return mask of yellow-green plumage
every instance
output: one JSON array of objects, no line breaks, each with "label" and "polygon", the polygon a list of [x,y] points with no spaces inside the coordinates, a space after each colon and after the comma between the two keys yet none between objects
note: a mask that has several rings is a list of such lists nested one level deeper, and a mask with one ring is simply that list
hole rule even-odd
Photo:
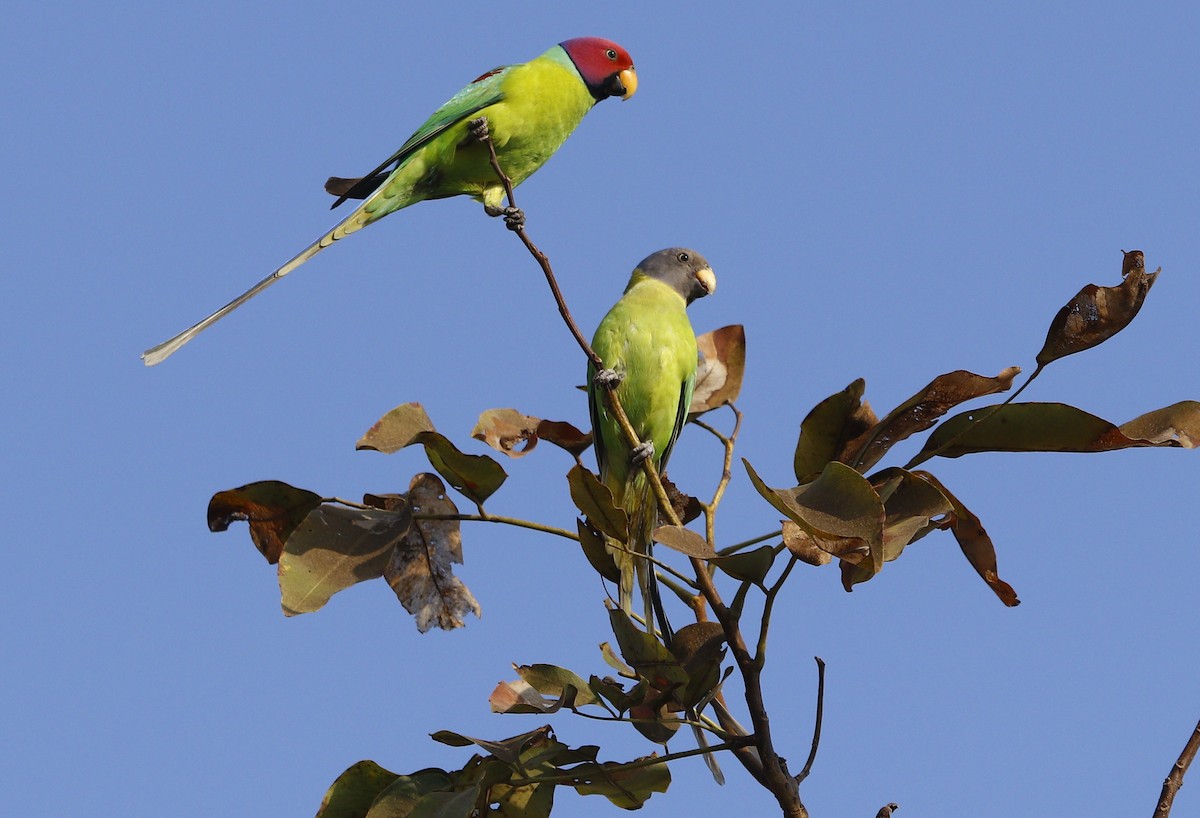
[{"label": "yellow-green plumage", "polygon": [[481,201],[491,216],[501,213],[504,187],[491,165],[488,148],[470,133],[470,122],[485,118],[502,168],[514,185],[523,182],[557,150],[597,101],[613,95],[629,98],[636,90],[637,80],[629,54],[614,43],[596,37],[566,40],[530,62],[502,67],[481,76],[445,103],[384,163],[360,180],[331,179],[326,189],[336,182],[341,194],[337,204],[351,197],[365,200],[334,227],[241,296],[173,338],[142,353],[147,366],[161,362],[196,335],[340,239],[396,211],[425,200],[466,194]]},{"label": "yellow-green plumage", "polygon": [[[666,467],[671,451],[687,418],[693,390],[697,361],[696,339],[686,312],[688,302],[716,288],[711,269],[700,254],[681,248],[670,248],[650,256],[635,269],[625,293],[599,324],[592,343],[595,352],[620,380],[615,392],[640,441],[652,443],[654,463],[660,472]],[[621,548],[610,548],[620,572],[619,605],[630,614],[635,574],[644,599],[648,628],[651,621],[651,571],[647,561],[636,556],[649,553],[652,533],[658,518],[656,498],[640,464],[633,462],[633,450],[610,411],[600,387],[595,384],[595,368],[589,367],[589,398],[600,477],[629,516],[629,541]]]}]

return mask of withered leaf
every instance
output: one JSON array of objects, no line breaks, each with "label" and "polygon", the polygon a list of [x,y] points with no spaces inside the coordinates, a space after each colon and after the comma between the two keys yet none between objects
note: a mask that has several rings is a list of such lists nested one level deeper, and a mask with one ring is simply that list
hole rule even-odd
[{"label": "withered leaf", "polygon": [[829,462],[840,459],[846,444],[876,424],[877,419],[869,404],[862,401],[866,382],[860,378],[851,383],[843,390],[821,401],[804,418],[794,456],[794,470],[798,483],[803,484],[816,478]]},{"label": "withered leaf", "polygon": [[321,504],[321,496],[310,491],[294,487],[280,481],[261,481],[215,494],[210,501],[207,513],[208,526],[211,532],[226,531],[232,521],[248,521],[252,541],[271,565],[277,563],[283,551],[286,540],[307,515]]},{"label": "withered leaf", "polygon": [[671,651],[688,676],[688,683],[679,701],[687,707],[692,707],[700,703],[719,683],[721,664],[724,658],[726,641],[722,626],[718,622],[694,622],[682,628],[673,636]]},{"label": "withered leaf", "polygon": [[[814,538],[792,520],[783,520],[782,525],[783,541],[788,550],[800,560],[810,565],[821,566],[829,563],[832,558],[830,551],[820,547]],[[844,541],[852,547],[860,547],[869,554],[869,550],[864,542],[856,538]]]},{"label": "withered leaf", "polygon": [[997,596],[1006,606],[1014,607],[1020,604],[1017,594],[1011,586],[999,578],[995,548],[979,519],[968,509],[933,475],[924,471],[916,471],[913,475],[927,482],[939,491],[952,506],[952,515],[950,528],[967,560]]},{"label": "withered leaf", "polygon": [[697,370],[690,414],[697,415],[736,401],[741,389],[745,365],[745,339],[744,328],[740,325],[731,325],[698,336],[696,340],[698,351],[701,357]]},{"label": "withered leaf", "polygon": [[703,537],[691,530],[680,526],[668,525],[662,525],[653,530],[653,540],[685,555],[699,559],[710,559],[718,555]]},{"label": "withered leaf", "polygon": [[1043,347],[1036,359],[1039,370],[1054,360],[1091,348],[1109,339],[1126,327],[1138,313],[1161,268],[1152,273],[1145,273],[1143,252],[1137,250],[1125,252],[1123,264],[1123,281],[1114,287],[1103,287],[1092,284],[1085,286],[1053,319]]},{"label": "withered leaf", "polygon": [[806,531],[822,549],[843,552],[847,546],[844,540],[861,540],[870,556],[868,567],[875,573],[882,568],[884,508],[874,489],[860,473],[837,461],[828,462],[817,479],[792,489],[772,489],[767,486],[744,458],[743,463],[755,488],[771,505]]},{"label": "withered leaf", "polygon": [[660,474],[660,481],[676,515],[682,522],[686,524],[699,517],[703,511],[701,504],[696,498],[683,492],[666,476]]},{"label": "withered leaf", "polygon": [[540,714],[557,712],[563,705],[562,701],[546,697],[526,682],[519,679],[511,681],[500,681],[489,696],[488,701],[491,712],[501,714]]},{"label": "withered leaf", "polygon": [[[1069,405],[1058,403],[1016,403],[984,407],[957,415],[945,421],[931,434],[923,448],[904,468],[910,469],[936,455],[951,458],[973,453],[997,451],[1010,452],[1097,452],[1147,446],[1179,447],[1183,440],[1167,433],[1164,425],[1162,440],[1132,439],[1114,424]],[[1152,424],[1167,417],[1149,413],[1144,427],[1153,433]],[[1181,415],[1189,414],[1185,408]]]},{"label": "withered leaf", "polygon": [[433,474],[419,474],[412,479],[408,495],[413,520],[410,529],[392,552],[384,570],[384,576],[405,608],[415,617],[418,630],[424,632],[434,626],[447,630],[463,627],[466,613],[481,616],[480,606],[468,589],[452,572],[451,563],[462,563],[461,537],[457,520],[420,519],[421,515],[453,515],[459,513],[440,480]]},{"label": "withered leaf", "polygon": [[399,511],[348,508],[326,503],[310,512],[287,540],[279,561],[278,576],[284,614],[290,616],[315,611],[324,606],[333,594],[360,582],[382,576],[392,553],[402,541],[412,526],[411,512],[407,506]]},{"label": "withered leaf", "polygon": [[1188,400],[1179,402],[1142,415],[1122,425],[1119,430],[1126,436],[1132,439],[1149,441],[1157,445],[1169,445],[1173,442],[1184,448],[1194,448],[1200,444],[1200,402]]},{"label": "withered leaf", "polygon": [[982,396],[1008,390],[1019,371],[1020,367],[1009,367],[994,377],[983,376],[964,370],[959,370],[938,376],[919,392],[898,406],[882,420],[847,444],[839,456],[840,460],[864,472],[874,466],[893,445],[931,426],[950,409],[959,404]]},{"label": "withered leaf", "polygon": [[585,514],[594,527],[603,533],[621,542],[626,541],[628,532],[628,516],[623,509],[615,505],[611,491],[601,482],[597,476],[577,463],[567,474],[571,499],[577,508]]},{"label": "withered leaf", "polygon": [[541,420],[509,408],[487,410],[482,413],[471,433],[472,437],[511,457],[517,458],[525,455],[536,446],[538,439],[537,430]]},{"label": "withered leaf", "polygon": [[568,669],[548,664],[535,664],[531,665],[513,665],[521,680],[546,696],[559,697],[562,704],[573,709],[590,704],[595,704],[600,701],[588,684],[579,676]]},{"label": "withered leaf", "polygon": [[565,450],[577,458],[592,444],[592,434],[583,432],[568,422],[561,421],[541,420],[536,429],[538,437]]}]

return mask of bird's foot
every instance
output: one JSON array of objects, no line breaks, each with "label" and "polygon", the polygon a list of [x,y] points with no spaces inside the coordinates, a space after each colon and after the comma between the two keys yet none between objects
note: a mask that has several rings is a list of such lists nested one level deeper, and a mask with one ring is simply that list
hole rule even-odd
[{"label": "bird's foot", "polygon": [[653,457],[654,453],[654,447],[652,441],[644,441],[632,449],[631,454],[631,461],[634,466],[639,466],[646,460]]},{"label": "bird's foot", "polygon": [[477,141],[482,142],[490,139],[490,132],[487,119],[484,117],[479,117],[468,122],[469,135]]},{"label": "bird's foot", "polygon": [[508,229],[513,231],[517,231],[523,228],[525,224],[525,216],[523,212],[520,208],[514,206],[504,207],[502,212],[505,224]]},{"label": "bird's foot", "polygon": [[604,369],[597,371],[594,377],[594,381],[596,385],[602,388],[612,388],[619,384],[623,379],[624,375],[612,369]]}]

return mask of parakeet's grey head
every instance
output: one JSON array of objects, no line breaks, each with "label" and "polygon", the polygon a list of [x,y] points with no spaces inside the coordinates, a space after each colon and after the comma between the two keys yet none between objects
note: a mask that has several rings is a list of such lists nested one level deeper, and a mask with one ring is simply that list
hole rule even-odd
[{"label": "parakeet's grey head", "polygon": [[716,290],[716,279],[710,265],[703,256],[691,249],[679,247],[672,247],[655,252],[640,262],[634,272],[634,280],[638,279],[638,274],[663,282],[677,291],[689,304],[696,299],[710,294]]}]

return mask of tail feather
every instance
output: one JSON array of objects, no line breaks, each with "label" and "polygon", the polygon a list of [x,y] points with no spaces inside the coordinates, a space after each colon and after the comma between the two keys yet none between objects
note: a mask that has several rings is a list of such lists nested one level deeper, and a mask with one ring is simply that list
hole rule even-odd
[{"label": "tail feather", "polygon": [[644,604],[644,619],[647,629],[652,631],[654,627],[657,590],[652,563],[640,555],[649,555],[652,547],[652,533],[657,522],[657,501],[643,472],[639,468],[630,474],[625,484],[619,502],[629,516],[629,537],[624,550],[614,549],[614,559],[621,573],[618,589],[618,601],[622,611],[631,616],[633,608],[633,592],[635,580]]},{"label": "tail feather", "polygon": [[141,357],[146,366],[154,366],[170,356],[204,330],[224,317],[338,240],[357,231],[381,217],[384,212],[368,213],[367,208],[374,198],[374,194],[323,236],[252,287],[216,311],[172,338],[145,351]]}]

